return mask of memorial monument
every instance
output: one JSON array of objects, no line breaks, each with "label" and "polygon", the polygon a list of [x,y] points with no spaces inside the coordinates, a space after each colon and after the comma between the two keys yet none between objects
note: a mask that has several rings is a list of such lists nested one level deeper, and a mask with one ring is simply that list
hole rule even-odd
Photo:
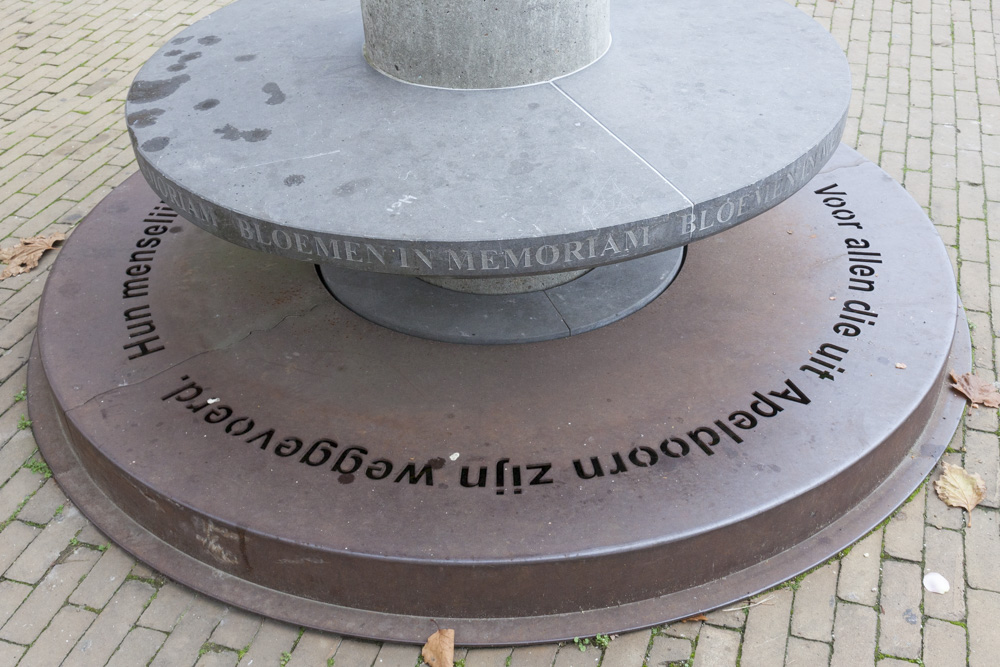
[{"label": "memorial monument", "polygon": [[69,497],[111,538],[167,575],[229,603],[292,622],[359,636],[421,643],[438,626],[455,628],[458,644],[527,643],[631,629],[689,616],[774,585],[826,559],[861,536],[902,502],[937,463],[965,406],[944,389],[947,371],[969,369],[971,354],[948,257],[925,213],[883,171],[840,142],[851,97],[847,61],[831,36],[783,0],[630,0],[473,3],[462,0],[238,0],[172,38],[137,74],[125,109],[140,171],[100,204],[68,241],[46,285],[28,383],[38,444]]}]

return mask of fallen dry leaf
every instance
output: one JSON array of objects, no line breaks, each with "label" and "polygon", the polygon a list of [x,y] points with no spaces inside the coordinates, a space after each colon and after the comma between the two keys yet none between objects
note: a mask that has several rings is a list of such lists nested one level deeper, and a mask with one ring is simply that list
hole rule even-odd
[{"label": "fallen dry leaf", "polygon": [[955,372],[951,370],[952,387],[964,395],[975,409],[981,403],[988,407],[996,408],[1000,407],[1000,392],[995,385],[988,381],[971,373],[966,373],[960,376],[956,376]]},{"label": "fallen dry leaf", "polygon": [[65,240],[65,234],[56,232],[47,237],[38,236],[21,239],[19,243],[12,247],[0,250],[0,260],[8,265],[0,275],[0,281],[29,271],[37,266],[40,258],[44,251],[54,248],[56,243]]},{"label": "fallen dry leaf", "polygon": [[693,622],[708,621],[707,616],[703,614],[699,614],[693,616],[682,619],[680,622]]},{"label": "fallen dry leaf", "polygon": [[964,468],[943,462],[943,474],[933,483],[939,498],[949,506],[963,508],[968,512],[967,526],[971,526],[971,510],[984,499],[986,492],[986,486],[984,480],[976,473],[969,474]]},{"label": "fallen dry leaf", "polygon": [[454,661],[454,636],[455,634],[453,629],[440,629],[429,637],[422,650],[421,654],[426,664],[432,667],[453,667]]}]

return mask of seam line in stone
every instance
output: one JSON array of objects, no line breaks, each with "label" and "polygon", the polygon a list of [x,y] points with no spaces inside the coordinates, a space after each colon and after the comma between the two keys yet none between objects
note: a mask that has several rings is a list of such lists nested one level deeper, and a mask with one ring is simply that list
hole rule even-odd
[{"label": "seam line in stone", "polygon": [[679,196],[683,198],[689,208],[694,209],[694,202],[689,199],[685,194],[664,175],[610,129],[595,117],[571,96],[554,82],[549,81],[549,84],[610,136],[640,161],[676,192]]}]

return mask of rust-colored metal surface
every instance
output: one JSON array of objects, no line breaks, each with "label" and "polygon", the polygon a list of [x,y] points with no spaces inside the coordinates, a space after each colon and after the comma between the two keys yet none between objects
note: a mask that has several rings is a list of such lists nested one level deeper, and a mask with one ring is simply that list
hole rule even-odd
[{"label": "rust-colored metal surface", "polygon": [[174,578],[230,602],[297,623],[367,637],[422,642],[437,622],[456,628],[459,644],[525,643],[635,628],[709,609],[793,576],[855,540],[903,500],[937,461],[960,417],[963,403],[942,390],[946,371],[970,367],[968,341],[954,335],[960,312],[948,259],[931,223],[898,185],[858,154],[844,147],[804,191],[753,222],[690,247],[684,270],[666,293],[635,315],[601,329],[562,340],[511,346],[468,346],[417,339],[368,323],[331,299],[310,266],[230,246],[177,218],[135,177],[106,199],[70,238],[47,284],[30,373],[30,405],[40,447],[67,493],[111,538]]}]

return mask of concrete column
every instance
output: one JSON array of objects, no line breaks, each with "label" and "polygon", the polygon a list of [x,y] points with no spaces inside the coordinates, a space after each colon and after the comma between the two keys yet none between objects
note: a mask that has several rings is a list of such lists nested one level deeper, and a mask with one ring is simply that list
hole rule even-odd
[{"label": "concrete column", "polygon": [[610,47],[609,0],[361,0],[365,37],[364,56],[373,67],[391,77],[412,83],[442,88],[473,89],[501,88],[538,83],[572,73],[597,60]]}]

